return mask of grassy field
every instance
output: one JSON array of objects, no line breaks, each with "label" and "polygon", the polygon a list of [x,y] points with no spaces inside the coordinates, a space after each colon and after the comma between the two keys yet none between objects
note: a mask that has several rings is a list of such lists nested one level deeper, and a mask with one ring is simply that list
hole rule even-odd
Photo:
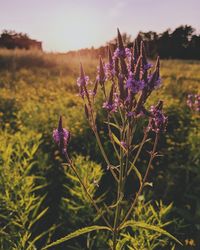
[{"label": "grassy field", "polygon": [[[93,212],[87,200],[83,202],[81,198],[82,190],[76,184],[76,180],[71,180],[70,174],[62,164],[62,160],[52,138],[52,131],[57,125],[59,115],[63,116],[64,124],[71,132],[72,136],[69,148],[69,153],[75,157],[77,164],[84,166],[86,170],[92,166],[96,169],[96,175],[100,181],[100,187],[98,192],[96,186],[92,186],[93,193],[101,193],[109,188],[109,179],[104,162],[100,156],[94,137],[85,118],[83,104],[78,94],[76,80],[79,75],[79,63],[82,62],[87,75],[94,81],[99,59],[83,58],[79,55],[72,58],[63,54],[47,54],[34,51],[17,51],[0,50],[0,215],[0,249],[33,249],[34,243],[40,249],[43,244],[57,238],[73,230],[91,222]],[[191,111],[186,105],[187,95],[200,93],[200,61],[165,60],[161,62],[161,75],[163,82],[161,88],[154,93],[152,98],[155,102],[161,98],[165,104],[165,111],[169,117],[167,133],[161,137],[160,150],[163,155],[156,163],[151,177],[155,185],[146,195],[147,200],[161,200],[166,206],[173,202],[167,217],[174,222],[169,226],[169,231],[182,241],[184,245],[181,249],[200,249],[200,165],[199,155],[200,138],[198,114]],[[69,247],[65,249],[81,249],[83,242],[87,240],[84,237],[74,243],[77,248]],[[98,100],[99,110],[97,119],[99,122],[104,114],[101,110],[100,100]],[[106,140],[105,128],[100,126],[102,137]],[[97,242],[101,242],[107,236],[100,233]],[[32,243],[30,248],[25,245],[30,239]],[[90,249],[102,249],[95,245]],[[111,150],[105,142],[106,150]],[[171,249],[167,246],[163,249]],[[41,237],[37,238],[40,233]]]}]

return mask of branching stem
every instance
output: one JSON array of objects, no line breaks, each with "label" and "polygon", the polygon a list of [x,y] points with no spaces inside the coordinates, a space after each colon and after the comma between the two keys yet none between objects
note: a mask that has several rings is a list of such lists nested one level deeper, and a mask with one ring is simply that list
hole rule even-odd
[{"label": "branching stem", "polygon": [[128,218],[130,215],[138,200],[138,198],[141,194],[142,192],[147,178],[151,167],[152,162],[155,157],[156,149],[158,141],[159,135],[160,134],[156,133],[156,137],[154,142],[153,149],[151,153],[150,159],[144,176],[142,183],[140,186],[140,187],[133,202],[126,215],[122,222],[118,228],[119,229],[128,219]]},{"label": "branching stem", "polygon": [[112,229],[112,227],[108,221],[105,217],[101,212],[99,208],[95,202],[92,197],[89,193],[86,187],[78,173],[75,166],[74,165],[72,161],[69,157],[67,153],[68,152],[65,152],[65,156],[67,161],[75,174],[83,188],[90,201],[95,208],[98,214],[101,214],[102,217],[107,226],[111,229]]}]

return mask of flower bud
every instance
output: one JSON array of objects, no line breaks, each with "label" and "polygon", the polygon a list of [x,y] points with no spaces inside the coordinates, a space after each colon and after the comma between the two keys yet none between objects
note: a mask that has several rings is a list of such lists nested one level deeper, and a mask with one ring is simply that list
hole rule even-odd
[{"label": "flower bud", "polygon": [[120,50],[124,50],[124,46],[122,37],[120,33],[119,29],[117,29],[118,37],[117,35],[118,39],[118,47]]},{"label": "flower bud", "polygon": [[67,149],[67,146],[69,142],[70,138],[70,132],[66,129],[62,127],[62,119],[61,115],[59,120],[58,127],[58,128],[53,130],[53,138],[55,142],[59,147],[59,148],[63,154],[64,153],[65,153]]},{"label": "flower bud", "polygon": [[98,78],[99,82],[101,85],[102,87],[104,85],[105,81],[105,75],[103,62],[101,56],[99,59],[99,74]]}]

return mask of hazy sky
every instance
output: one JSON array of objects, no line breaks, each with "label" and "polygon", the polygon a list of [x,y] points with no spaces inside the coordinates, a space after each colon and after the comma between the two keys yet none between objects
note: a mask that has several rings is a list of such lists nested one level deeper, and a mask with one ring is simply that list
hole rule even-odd
[{"label": "hazy sky", "polygon": [[116,34],[116,28],[119,27],[122,33],[126,32],[130,34],[134,37],[140,30],[144,31],[148,31],[152,30],[160,33],[168,28],[175,28],[182,24],[192,25],[200,34],[200,0],[98,0],[8,0],[0,0],[0,32],[4,29],[27,33],[31,38],[43,41],[43,49],[50,51],[63,51],[85,47],[97,47],[112,39]]}]

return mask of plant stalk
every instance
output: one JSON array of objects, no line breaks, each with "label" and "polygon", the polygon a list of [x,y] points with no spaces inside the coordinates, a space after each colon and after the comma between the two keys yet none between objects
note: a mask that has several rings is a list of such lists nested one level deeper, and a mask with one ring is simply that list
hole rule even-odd
[{"label": "plant stalk", "polygon": [[67,153],[68,152],[65,152],[65,156],[67,160],[70,165],[70,166],[78,179],[83,188],[85,192],[92,204],[95,208],[99,215],[100,213],[102,217],[107,226],[112,229],[112,227],[108,221],[103,214],[102,215],[100,210],[99,208],[95,202],[92,197],[89,193],[85,185],[81,179],[81,178],[78,173],[75,166],[74,165],[72,161],[69,157]]},{"label": "plant stalk", "polygon": [[130,215],[137,202],[138,198],[141,194],[145,184],[147,178],[149,173],[152,162],[155,156],[156,149],[158,142],[159,135],[160,134],[156,133],[156,137],[154,143],[153,149],[151,153],[151,155],[146,171],[141,185],[140,186],[140,187],[133,202],[126,215],[122,222],[118,228],[120,228],[128,219],[128,218]]}]

